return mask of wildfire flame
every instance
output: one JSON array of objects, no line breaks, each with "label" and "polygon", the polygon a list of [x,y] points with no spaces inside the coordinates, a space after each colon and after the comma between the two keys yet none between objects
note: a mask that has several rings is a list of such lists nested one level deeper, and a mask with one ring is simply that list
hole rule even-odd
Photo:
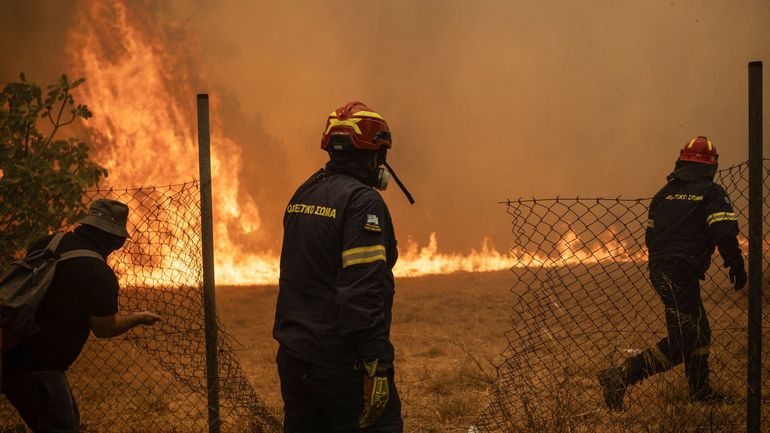
[{"label": "wildfire flame", "polygon": [[448,254],[439,252],[436,233],[431,233],[428,246],[421,247],[414,241],[407,242],[406,248],[399,252],[399,259],[395,268],[395,276],[410,277],[428,274],[443,274],[461,271],[466,272],[484,272],[508,269],[515,265],[515,258],[509,254],[500,253],[493,247],[489,238],[483,239],[480,251],[472,250],[467,254]]},{"label": "wildfire flame", "polygon": [[[179,183],[198,176],[197,144],[194,128],[194,114],[184,98],[192,100],[195,92],[180,53],[171,53],[149,32],[143,31],[132,23],[125,3],[90,2],[82,12],[79,24],[70,34],[70,51],[77,74],[86,77],[88,84],[83,88],[84,97],[98,112],[86,125],[104,147],[96,149],[96,159],[109,170],[108,185],[116,187]],[[240,192],[237,174],[241,166],[241,151],[237,143],[222,134],[221,123],[216,115],[217,108],[215,100],[212,107],[212,172],[214,195],[214,234],[216,241],[216,268],[218,281],[225,284],[263,283],[276,280],[276,256],[268,252],[258,253],[245,251],[235,240],[255,233],[260,228],[260,214],[255,202]],[[179,263],[190,262],[170,255],[164,266],[174,269]],[[178,274],[193,273],[191,269],[178,269]],[[185,251],[181,245],[170,251]]]},{"label": "wildfire flame", "polygon": [[[194,113],[184,98],[191,100],[195,92],[191,84],[190,71],[178,52],[171,52],[150,32],[139,27],[122,1],[95,2],[84,5],[79,24],[70,34],[70,51],[76,74],[88,78],[83,90],[85,100],[96,109],[97,115],[86,124],[103,147],[96,149],[96,159],[109,170],[109,186],[119,187],[177,183],[198,176],[197,148],[194,127]],[[212,107],[212,171],[214,195],[214,221],[216,281],[220,284],[275,284],[279,274],[279,259],[274,251],[255,252],[245,250],[236,240],[260,230],[260,216],[258,206],[240,191],[238,172],[241,167],[241,151],[237,143],[223,135],[214,99]],[[480,251],[472,251],[467,255],[452,255],[439,253],[435,233],[428,246],[421,248],[414,242],[408,242],[396,269],[398,276],[413,276],[460,271],[488,271],[511,267],[511,258],[498,252],[485,240]],[[192,270],[179,265],[190,261],[174,257],[174,253],[165,259],[164,267],[174,270],[175,278],[184,280],[184,275]],[[184,251],[184,248],[170,248],[170,251]]]},{"label": "wildfire flame", "polygon": [[[193,57],[179,47],[167,48],[154,32],[143,28],[150,19],[137,19],[121,0],[110,2],[84,2],[79,22],[69,34],[69,51],[76,74],[87,79],[82,95],[97,114],[86,124],[102,147],[95,150],[97,160],[109,170],[109,185],[119,187],[178,183],[198,176],[197,149],[194,124],[192,72],[186,61]],[[254,252],[245,248],[237,240],[254,235],[260,228],[260,213],[256,203],[240,190],[238,174],[242,166],[240,145],[223,134],[215,98],[212,107],[212,169],[214,196],[214,222],[216,282],[223,285],[274,284],[278,281],[279,263],[277,253],[270,251]],[[439,251],[436,233],[431,234],[428,246],[421,247],[414,241],[406,242],[394,271],[399,278],[461,271],[474,272],[494,271],[519,266],[551,265],[599,262],[604,260],[625,261],[644,259],[646,252],[642,250],[629,253],[625,245],[610,231],[600,236],[601,246],[581,246],[577,235],[569,233],[555,246],[559,258],[532,255],[517,248],[511,254],[498,252],[487,238],[483,240],[480,249],[464,254],[447,254]],[[163,258],[165,269],[171,269],[177,282],[183,282],[194,271],[180,264],[189,262],[171,254]],[[170,251],[184,251],[184,248],[170,248]],[[158,284],[167,277],[158,276]]]}]

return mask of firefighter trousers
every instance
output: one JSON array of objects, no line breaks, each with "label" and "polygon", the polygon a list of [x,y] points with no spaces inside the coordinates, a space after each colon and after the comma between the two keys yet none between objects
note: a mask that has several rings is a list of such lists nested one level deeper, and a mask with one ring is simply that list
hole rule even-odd
[{"label": "firefighter trousers", "polygon": [[304,361],[288,355],[283,348],[279,348],[277,358],[278,370],[281,383],[281,391],[284,403],[284,433],[403,433],[403,421],[401,415],[401,404],[395,384],[393,369],[389,373],[390,397],[384,413],[377,423],[365,429],[359,429],[358,419],[363,410],[364,372],[351,366],[346,368],[329,368]]},{"label": "firefighter trousers", "polygon": [[623,365],[625,383],[629,384],[639,381],[651,375],[668,370],[682,363],[685,363],[685,370],[691,394],[695,396],[709,391],[709,371],[708,360],[711,332],[706,311],[701,297],[699,280],[702,272],[685,259],[675,258],[669,258],[656,261],[650,265],[650,275],[652,284],[664,305],[667,335],[656,344],[634,357],[627,360]]}]

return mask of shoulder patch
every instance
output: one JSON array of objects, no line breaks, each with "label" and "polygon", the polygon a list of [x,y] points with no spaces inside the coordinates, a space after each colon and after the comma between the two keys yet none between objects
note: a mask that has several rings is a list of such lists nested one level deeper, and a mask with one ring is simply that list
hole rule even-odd
[{"label": "shoulder patch", "polygon": [[378,216],[374,214],[366,214],[366,221],[363,228],[368,231],[375,232],[380,232],[382,231],[379,220]]}]

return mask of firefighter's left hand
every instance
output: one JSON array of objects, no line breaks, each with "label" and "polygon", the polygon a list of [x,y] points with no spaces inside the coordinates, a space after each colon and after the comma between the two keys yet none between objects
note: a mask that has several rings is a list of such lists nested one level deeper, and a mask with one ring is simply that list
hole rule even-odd
[{"label": "firefighter's left hand", "polygon": [[742,289],[745,285],[747,281],[747,274],[745,270],[743,260],[739,262],[731,265],[728,273],[731,283],[734,283],[734,288],[736,291]]},{"label": "firefighter's left hand", "polygon": [[378,368],[378,361],[376,360],[364,363],[366,372],[364,378],[364,409],[359,418],[359,428],[365,428],[374,424],[382,417],[390,397],[388,378],[384,369]]}]

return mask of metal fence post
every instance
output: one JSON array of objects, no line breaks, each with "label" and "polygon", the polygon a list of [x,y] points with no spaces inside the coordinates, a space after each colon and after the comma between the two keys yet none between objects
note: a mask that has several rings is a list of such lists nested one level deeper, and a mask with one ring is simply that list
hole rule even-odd
[{"label": "metal fence post", "polygon": [[762,321],[763,221],[763,169],[762,104],[762,62],[755,61],[749,63],[749,201],[749,239],[748,324],[748,376],[747,399],[747,433],[760,433],[761,417]]},{"label": "metal fence post", "polygon": [[197,101],[200,184],[201,212],[201,229],[203,276],[203,293],[205,325],[206,361],[208,415],[209,433],[219,433],[221,422],[220,416],[217,348],[217,322],[215,300],[214,260],[213,237],[213,216],[210,151],[209,106],[207,94],[197,94]]}]

